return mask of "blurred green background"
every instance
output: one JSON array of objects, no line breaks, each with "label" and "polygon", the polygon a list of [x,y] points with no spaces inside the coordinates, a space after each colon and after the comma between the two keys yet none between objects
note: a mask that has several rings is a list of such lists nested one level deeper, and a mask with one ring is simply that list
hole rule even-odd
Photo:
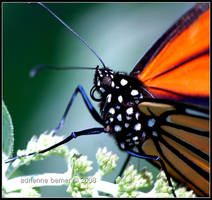
[{"label": "blurred green background", "polygon": [[[42,70],[35,78],[31,79],[28,74],[33,67],[38,64],[48,64],[56,66],[91,66],[95,67],[99,62],[97,58],[74,36],[60,23],[41,7],[35,4],[19,3],[3,3],[3,98],[12,117],[15,131],[15,136],[14,153],[19,149],[24,149],[27,143],[34,134],[38,136],[46,130],[50,130],[56,127],[65,109],[74,90],[79,84],[83,86],[88,95],[92,86],[94,73],[93,71],[56,71]],[[130,72],[140,58],[169,26],[188,9],[192,7],[194,3],[45,3],[50,8],[88,42],[95,50],[107,66],[115,70]],[[88,155],[88,159],[94,161],[94,169],[96,169],[96,162],[95,155],[98,148],[106,146],[108,150],[118,154],[119,158],[118,165],[121,167],[127,154],[119,150],[114,139],[104,133],[103,135],[86,136],[75,139],[68,144],[70,148],[75,147],[80,153]],[[99,126],[90,115],[83,102],[81,96],[78,96],[75,101],[66,121],[64,128],[57,135],[67,135],[72,131],[76,131]],[[34,163],[21,169],[22,174],[26,175],[28,174],[50,172],[65,172],[66,168],[63,160],[55,156],[53,156],[45,160]],[[41,190],[44,197],[68,197],[65,191],[65,187],[46,187]],[[113,175],[106,177],[106,180],[113,180],[119,172],[118,168]],[[142,167],[146,166],[146,162],[142,161]],[[94,103],[94,104],[98,110],[98,104]],[[133,162],[139,159],[132,159]]]}]

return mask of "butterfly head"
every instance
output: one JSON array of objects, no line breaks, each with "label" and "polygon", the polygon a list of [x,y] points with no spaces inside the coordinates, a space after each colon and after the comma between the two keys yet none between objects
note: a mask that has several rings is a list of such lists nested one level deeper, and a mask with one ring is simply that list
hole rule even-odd
[{"label": "butterfly head", "polygon": [[111,90],[114,86],[114,72],[108,68],[101,68],[100,70],[99,66],[97,66],[94,79],[94,87],[97,92],[101,95],[105,95],[104,94],[106,90]]}]

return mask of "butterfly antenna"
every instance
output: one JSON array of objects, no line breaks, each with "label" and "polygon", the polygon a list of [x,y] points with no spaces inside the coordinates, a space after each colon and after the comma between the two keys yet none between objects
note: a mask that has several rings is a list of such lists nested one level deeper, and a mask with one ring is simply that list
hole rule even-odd
[{"label": "butterfly antenna", "polygon": [[84,39],[78,34],[70,27],[62,20],[52,11],[42,3],[41,2],[37,2],[38,4],[44,8],[52,15],[58,20],[69,30],[79,39],[93,52],[102,64],[105,69],[105,65],[101,58],[97,55],[97,54]]},{"label": "butterfly antenna", "polygon": [[59,70],[96,70],[96,67],[78,67],[80,66],[76,67],[60,67],[45,65],[39,65],[35,66],[32,70],[31,69],[29,75],[30,77],[34,77],[37,73],[39,71],[42,69],[46,69]]}]

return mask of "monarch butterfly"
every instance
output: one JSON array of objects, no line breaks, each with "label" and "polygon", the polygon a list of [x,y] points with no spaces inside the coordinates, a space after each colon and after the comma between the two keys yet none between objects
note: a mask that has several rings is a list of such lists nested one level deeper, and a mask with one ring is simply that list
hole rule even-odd
[{"label": "monarch butterfly", "polygon": [[[153,46],[137,64],[130,74],[116,73],[105,67],[104,62],[102,70],[97,66],[94,81],[94,86],[91,90],[91,96],[93,100],[102,102],[100,104],[101,117],[89,101],[85,92],[82,87],[77,88],[73,96],[72,100],[74,100],[75,94],[79,92],[81,93],[88,108],[93,116],[104,128],[89,129],[73,134],[72,137],[87,134],[96,134],[102,132],[106,132],[114,136],[120,148],[135,156],[153,155],[155,159],[159,157],[163,160],[170,175],[184,182],[195,190],[199,194],[205,196],[209,194],[209,166],[208,162],[209,158],[208,123],[208,110],[199,105],[208,104],[209,90],[209,15],[208,4],[197,4],[173,25]],[[95,96],[96,91],[102,96],[99,100]],[[137,147],[138,153],[132,150],[133,147]],[[68,108],[70,107],[73,101],[70,101]],[[149,160],[157,165],[159,163]],[[182,79],[186,76],[186,80]],[[199,106],[191,104],[195,103]],[[66,111],[63,120],[67,113]]]}]

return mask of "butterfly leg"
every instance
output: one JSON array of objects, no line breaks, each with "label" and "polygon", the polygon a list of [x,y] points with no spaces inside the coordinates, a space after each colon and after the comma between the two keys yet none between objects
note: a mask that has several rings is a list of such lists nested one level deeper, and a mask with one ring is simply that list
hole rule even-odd
[{"label": "butterfly leg", "polygon": [[160,162],[161,166],[165,173],[170,187],[172,187],[172,192],[175,198],[176,196],[176,195],[172,185],[170,177],[165,165],[161,158],[159,156],[145,155],[131,150],[127,150],[127,153],[131,155],[136,157],[145,159],[149,160],[153,160],[158,161]]},{"label": "butterfly leg", "polygon": [[79,136],[86,135],[99,134],[103,132],[104,132],[104,128],[91,128],[93,129],[88,129],[76,132],[72,132],[70,135],[60,142],[53,145],[45,149],[41,150],[37,152],[33,152],[28,154],[23,155],[14,157],[6,160],[5,163],[8,163],[20,158],[33,155],[41,153],[44,153],[51,150],[68,142],[74,138],[77,138]]},{"label": "butterfly leg", "polygon": [[71,106],[78,93],[80,93],[81,94],[86,105],[89,111],[95,120],[101,124],[102,125],[103,125],[103,121],[101,117],[94,107],[93,106],[88,98],[87,93],[86,95],[85,91],[82,86],[79,85],[75,90],[67,106],[60,122],[58,126],[54,129],[53,129],[52,133],[53,135],[60,130],[63,126],[68,113]]}]

